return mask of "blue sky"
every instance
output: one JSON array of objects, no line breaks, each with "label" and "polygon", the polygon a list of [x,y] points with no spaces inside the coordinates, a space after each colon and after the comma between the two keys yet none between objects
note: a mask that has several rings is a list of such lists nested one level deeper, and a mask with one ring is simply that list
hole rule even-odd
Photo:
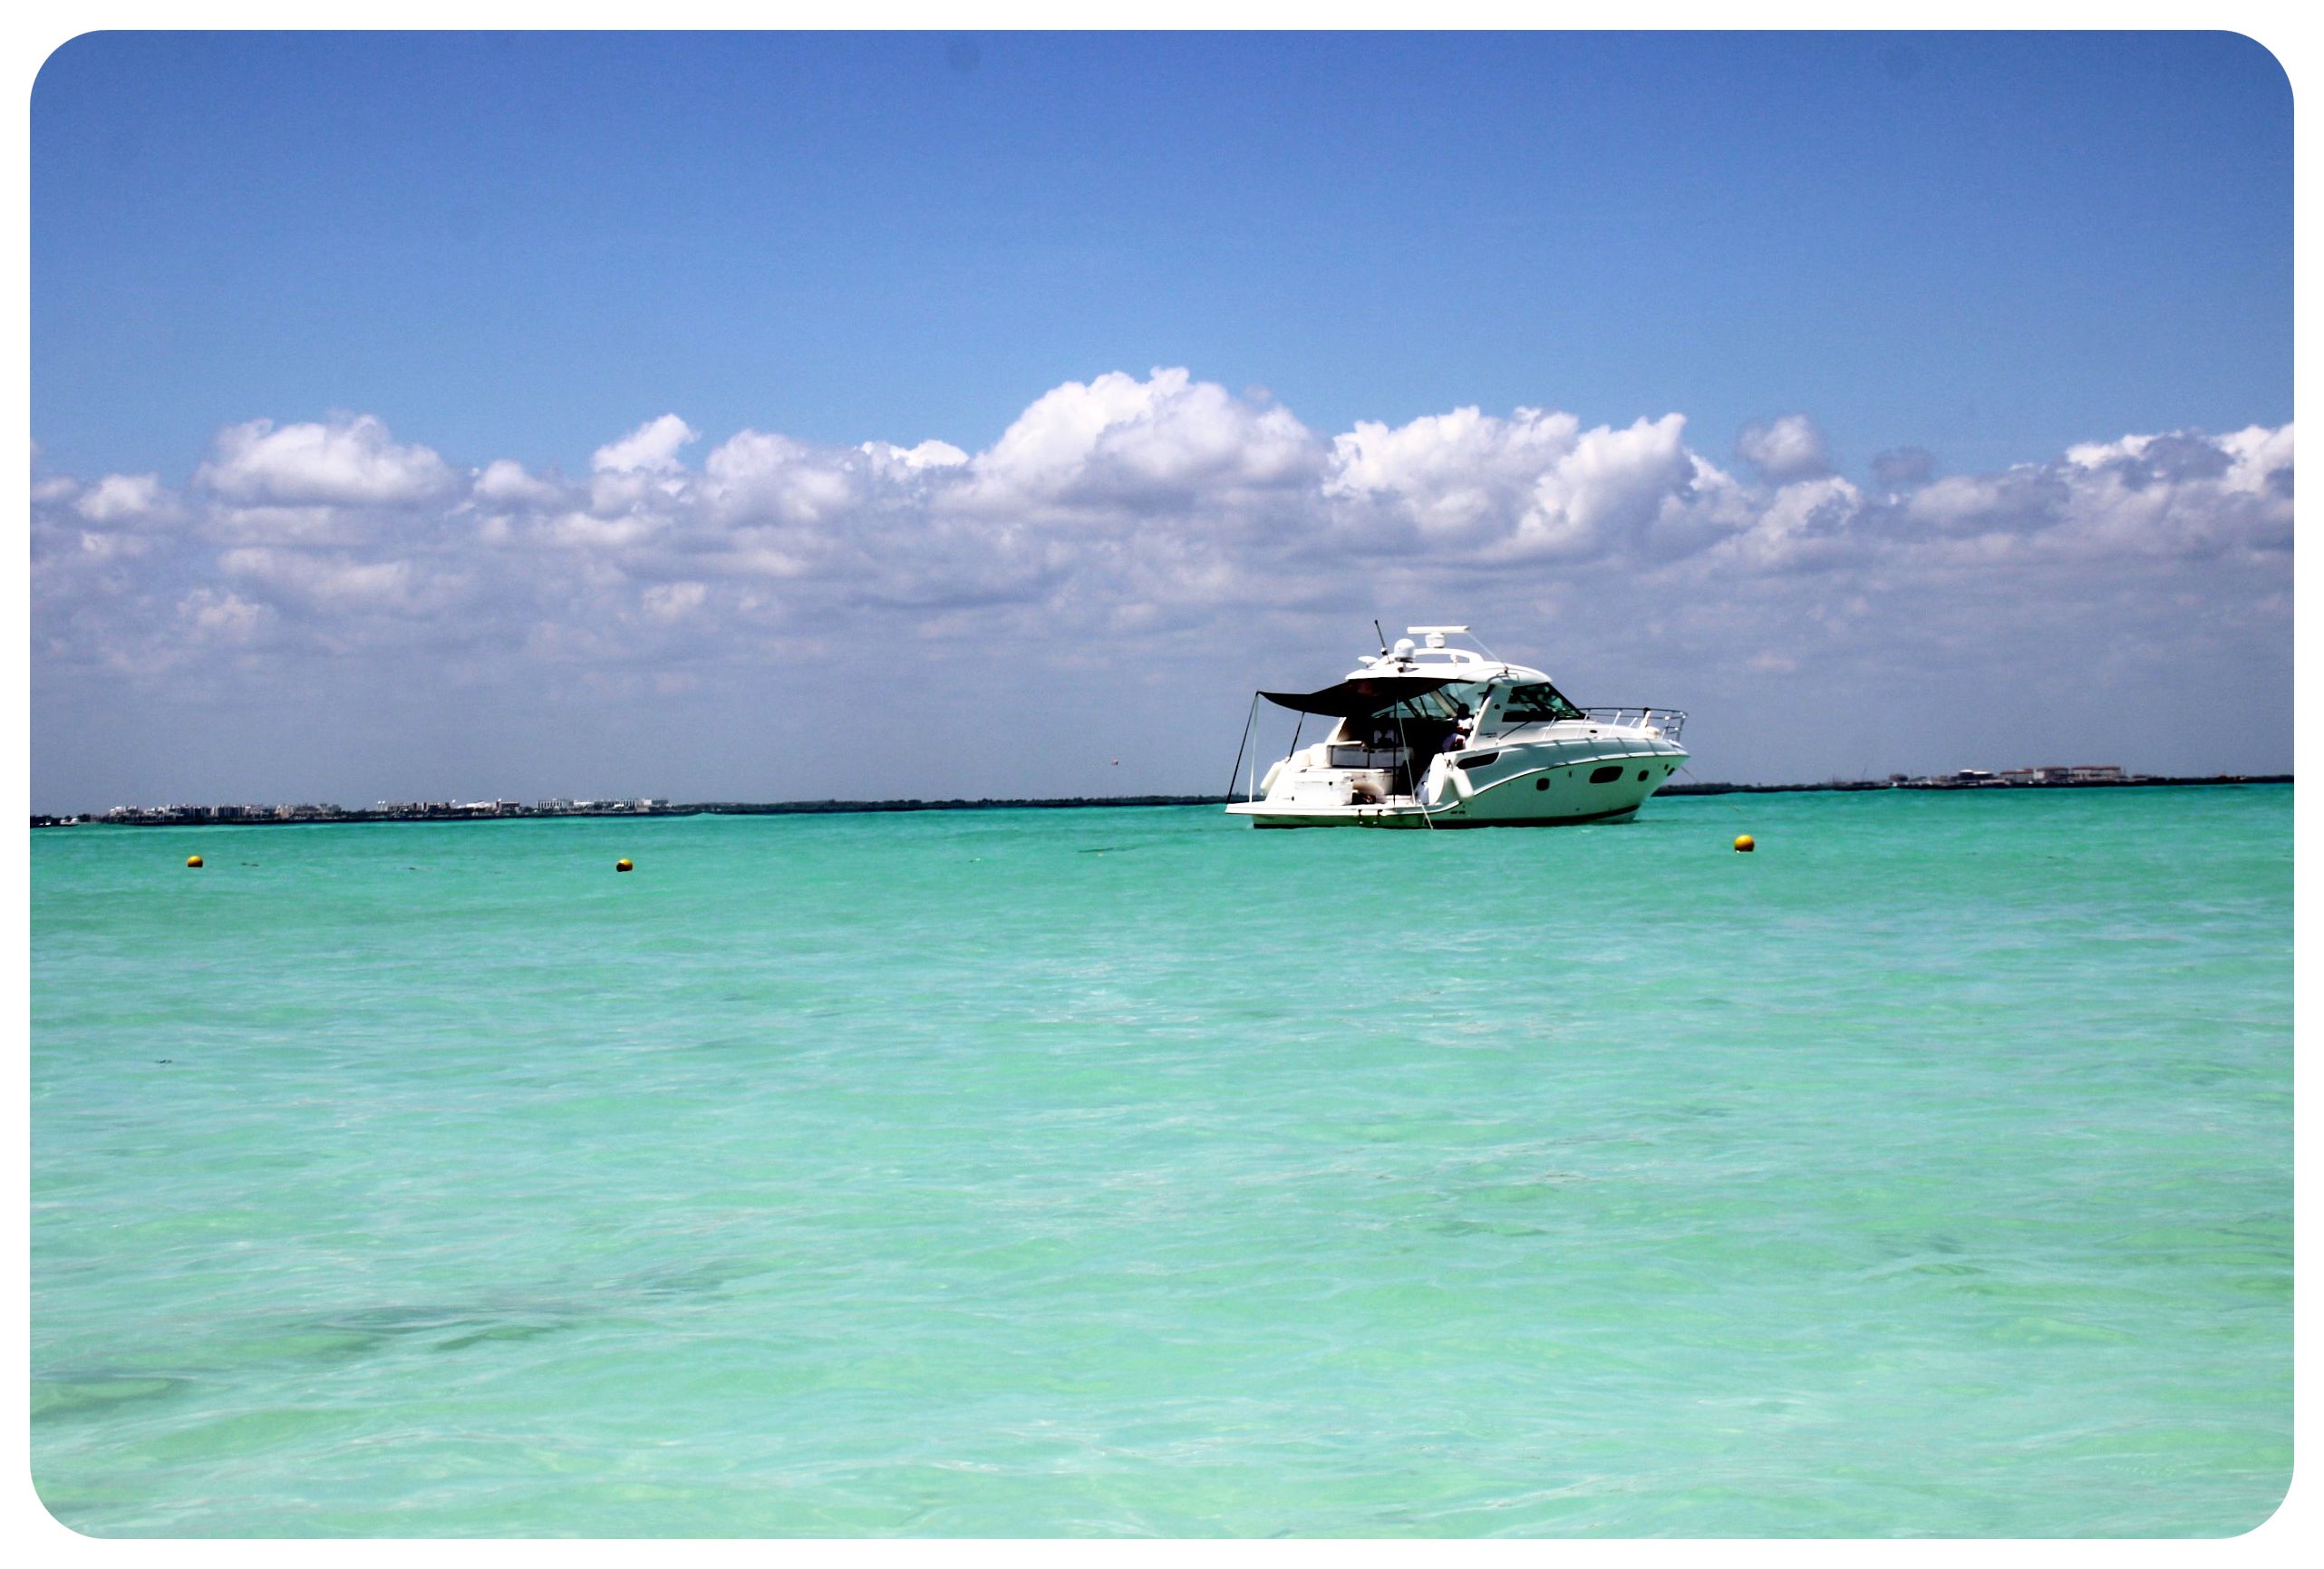
[{"label": "blue sky", "polygon": [[1264,384],[1318,425],[1550,400],[1592,420],[1682,410],[1718,441],[1757,416],[1811,408],[1846,459],[1914,443],[1959,466],[2037,460],[2077,441],[2188,423],[2220,429],[2290,417],[2290,91],[2265,51],[2238,35],[1191,37],[92,35],[51,60],[34,98],[35,367],[44,451],[86,469],[161,463],[230,421],[359,408],[482,455],[509,450],[577,464],[606,434],[677,401],[711,430],[767,424],[818,441],[939,437],[973,450],[1059,379],[1181,363],[1229,386]]},{"label": "blue sky", "polygon": [[[2289,424],[2291,417],[2290,95],[2273,60],[2236,34],[1024,36],[89,34],[51,58],[33,100],[36,792],[259,790],[222,752],[208,770],[122,745],[115,731],[183,698],[201,669],[212,733],[231,738],[303,701],[329,714],[392,663],[514,713],[641,682],[712,713],[767,649],[809,625],[885,637],[1111,636],[1124,672],[1152,624],[1200,642],[1194,580],[1099,582],[1052,560],[983,592],[985,611],[878,582],[826,548],[905,509],[926,538],[953,538],[951,502],[913,490],[818,513],[789,490],[757,514],[707,460],[740,432],[821,452],[947,443],[966,474],[1054,391],[1126,373],[1146,400],[1083,411],[1152,431],[1159,366],[1230,405],[1168,404],[1219,441],[1271,442],[1265,411],[1294,419],[1317,465],[1208,467],[1122,492],[1100,526],[1087,479],[1046,483],[1056,541],[1113,528],[1250,576],[1241,539],[1346,518],[1348,458],[1333,442],[1372,421],[1392,431],[1469,407],[1570,412],[1582,433],[1680,413],[1683,449],[1757,496],[1719,527],[1787,528],[1779,493],[1845,480],[1849,522],[1816,526],[1905,549],[1904,513],[1880,513],[1887,490],[2045,465],[2071,479],[2076,447],[2174,432],[2282,431],[2280,528],[2244,518],[2225,536],[2186,490],[2170,549],[2196,553],[2208,614],[2286,596],[2280,633],[2230,627],[2179,651],[2174,668],[2263,674],[2268,741],[2238,762],[2289,766]],[[1311,604],[1217,666],[1248,687],[1333,673],[1341,620],[1535,616],[1581,574],[1574,537],[1525,532],[1514,479],[1500,540],[1393,463],[1367,495],[1402,498],[1406,553],[1326,531],[1297,568]],[[540,629],[548,612],[494,589],[475,538],[450,522],[518,504],[473,489],[497,460],[566,493],[528,492],[514,528],[725,630],[597,666]],[[1671,635],[1633,663],[1674,680],[1759,658],[1771,682],[1825,681],[1815,702],[1861,688],[1844,653],[1771,648],[1808,600],[1736,611],[1728,644]],[[352,486],[235,467],[221,431],[337,431],[371,468]],[[870,785],[800,763],[777,789],[759,750],[679,746],[670,769],[706,793],[762,796]],[[1703,695],[1799,720],[1788,750],[1732,751],[1711,777],[1777,776],[1828,760],[1801,752],[1808,689],[1709,684]],[[589,788],[454,734],[440,758],[475,791]],[[243,640],[208,665],[185,651],[127,654],[105,624],[233,625]],[[2126,635],[2092,589],[2053,615],[2096,682]],[[2151,540],[2118,546],[2115,615],[2169,616]],[[659,472],[702,492],[654,515],[629,493],[578,499],[592,473]],[[82,576],[39,583],[42,507],[78,537]],[[607,447],[668,412],[697,437],[608,470]],[[353,797],[364,770],[269,750],[282,777]],[[1829,765],[2055,760],[1941,756],[1946,738],[1904,728],[1882,756]],[[1771,468],[1739,436],[1786,417],[1806,447]],[[2043,527],[2125,540],[2079,500],[2057,500]],[[250,509],[295,502],[349,509],[300,535]],[[1128,788],[1204,788],[1159,758]],[[1491,430],[1457,439],[1466,462],[1516,449]],[[1844,605],[1898,574],[1818,584]],[[1214,573],[1216,610],[1267,596]],[[1701,518],[1716,510],[1685,472],[1669,481]],[[393,638],[332,617],[389,615]]]}]

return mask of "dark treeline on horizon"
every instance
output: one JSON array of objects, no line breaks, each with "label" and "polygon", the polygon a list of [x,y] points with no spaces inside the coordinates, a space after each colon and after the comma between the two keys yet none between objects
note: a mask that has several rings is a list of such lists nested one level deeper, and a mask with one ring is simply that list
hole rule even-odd
[{"label": "dark treeline on horizon", "polygon": [[[963,810],[1213,806],[1241,798],[1215,793],[1193,795],[860,800],[832,799],[772,802],[714,801],[596,811],[433,808],[420,811],[314,808],[295,816],[218,818],[208,808],[173,811],[161,809],[131,809],[134,815],[88,814],[72,815],[32,814],[30,826],[272,827],[322,823],[464,822],[577,818],[659,818],[705,815],[790,815]],[[1753,784],[1696,780],[1665,786],[1656,794],[1672,796],[1909,789],[2066,789],[2294,783],[2294,775],[2222,775],[2184,777],[2143,776],[2106,781],[2017,783],[1992,780],[1971,785],[1935,781],[1834,780],[1813,783]]]},{"label": "dark treeline on horizon", "polygon": [[2040,790],[2293,783],[2294,775],[2135,776],[2117,780],[2028,783],[1994,780],[1972,783],[1958,783],[1946,780],[1918,780],[1907,783],[1889,780],[1832,780],[1816,783],[1747,784],[1720,781],[1699,781],[1665,785],[1654,793],[1658,796],[1884,790],[1893,789],[1922,790],[2024,789]]}]

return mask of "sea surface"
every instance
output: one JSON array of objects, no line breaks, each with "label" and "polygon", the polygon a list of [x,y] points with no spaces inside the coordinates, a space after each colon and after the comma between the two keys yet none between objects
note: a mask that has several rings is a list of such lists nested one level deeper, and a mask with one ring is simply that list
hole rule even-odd
[{"label": "sea surface", "polygon": [[181,829],[70,828],[32,834],[32,1460],[39,1495],[63,1523],[92,1535],[2222,1535],[2261,1523],[2292,1467],[2292,799],[2290,786],[1664,798],[1630,825],[1463,832],[1256,831],[1204,808]]}]

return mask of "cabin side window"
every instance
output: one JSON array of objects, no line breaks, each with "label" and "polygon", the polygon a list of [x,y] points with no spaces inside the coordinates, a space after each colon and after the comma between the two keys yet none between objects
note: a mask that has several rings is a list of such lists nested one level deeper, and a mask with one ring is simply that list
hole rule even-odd
[{"label": "cabin side window", "polygon": [[1504,700],[1499,718],[1500,724],[1505,727],[1537,722],[1582,719],[1583,712],[1549,683],[1540,683],[1515,686]]}]

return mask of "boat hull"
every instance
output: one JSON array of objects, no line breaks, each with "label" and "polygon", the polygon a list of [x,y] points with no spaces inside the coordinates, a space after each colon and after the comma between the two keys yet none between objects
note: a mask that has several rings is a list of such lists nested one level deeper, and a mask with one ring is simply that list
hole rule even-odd
[{"label": "boat hull", "polygon": [[1227,809],[1230,814],[1249,817],[1256,828],[1351,827],[1386,828],[1474,828],[1505,827],[1553,827],[1628,820],[1640,809],[1634,805],[1595,813],[1567,816],[1544,815],[1489,817],[1469,815],[1454,809],[1434,809],[1399,805],[1309,810],[1268,809],[1264,803],[1233,803]]},{"label": "boat hull", "polygon": [[1303,777],[1282,779],[1264,799],[1229,802],[1226,810],[1261,828],[1343,827],[1422,828],[1561,826],[1623,820],[1632,816],[1686,760],[1687,753],[1661,736],[1618,737],[1600,734],[1586,742],[1508,748],[1469,759],[1467,768],[1449,758],[1439,760],[1428,772],[1420,796],[1364,799],[1328,771],[1307,770]]}]

